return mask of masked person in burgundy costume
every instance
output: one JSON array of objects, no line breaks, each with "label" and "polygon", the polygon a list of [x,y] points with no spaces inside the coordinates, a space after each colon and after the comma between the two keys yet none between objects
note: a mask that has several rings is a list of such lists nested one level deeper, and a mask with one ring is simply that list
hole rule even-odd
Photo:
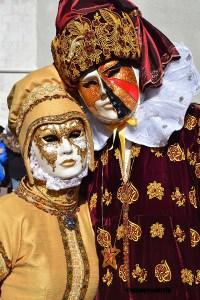
[{"label": "masked person in burgundy costume", "polygon": [[95,169],[84,183],[89,202],[93,225],[96,235],[96,243],[99,260],[100,274],[99,290],[97,299],[106,300],[116,299],[153,300],[183,300],[200,298],[200,206],[199,191],[200,170],[199,147],[200,142],[199,129],[200,110],[197,105],[192,104],[192,97],[199,92],[200,84],[199,74],[193,65],[191,53],[183,44],[174,45],[159,31],[142,17],[137,7],[128,0],[112,1],[85,0],[73,1],[62,0],[59,4],[58,14],[56,20],[57,34],[52,43],[52,49],[55,65],[61,77],[70,88],[78,91],[86,105],[87,112],[92,128],[96,153]]},{"label": "masked person in burgundy costume", "polygon": [[9,121],[9,127],[19,140],[28,177],[23,178],[16,191],[0,198],[0,300],[46,300],[76,300],[81,299],[94,300],[98,284],[98,262],[96,253],[94,236],[87,203],[79,198],[79,188],[81,180],[87,174],[88,166],[93,167],[93,145],[89,125],[85,115],[78,104],[67,92],[54,66],[52,65],[33,72],[20,81],[16,83],[9,96],[8,100],[10,108]]}]

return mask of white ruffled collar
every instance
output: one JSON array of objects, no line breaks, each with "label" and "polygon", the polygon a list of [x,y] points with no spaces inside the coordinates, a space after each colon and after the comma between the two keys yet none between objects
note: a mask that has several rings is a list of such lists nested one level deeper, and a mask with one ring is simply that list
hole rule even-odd
[{"label": "white ruffled collar", "polygon": [[[150,147],[158,147],[165,146],[167,143],[169,138],[174,131],[179,130],[183,127],[185,114],[189,106],[192,102],[193,97],[200,92],[200,76],[193,63],[191,52],[189,50],[184,44],[175,44],[177,49],[179,52],[181,57],[179,60],[171,62],[166,68],[162,86],[158,88],[147,88],[145,92],[141,94],[141,99],[137,109],[133,116],[138,120],[138,125],[134,127],[127,125],[125,129],[125,135],[126,139],[132,142]],[[94,144],[94,149],[97,151],[103,148],[112,133],[107,127],[88,112],[87,113],[93,134]]]}]

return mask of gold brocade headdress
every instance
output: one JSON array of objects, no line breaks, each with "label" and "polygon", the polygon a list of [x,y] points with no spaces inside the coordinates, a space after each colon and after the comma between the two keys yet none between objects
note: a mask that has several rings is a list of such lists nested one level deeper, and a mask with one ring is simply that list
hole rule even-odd
[{"label": "gold brocade headdress", "polygon": [[33,184],[34,182],[29,163],[29,147],[31,143],[34,132],[38,126],[55,123],[60,124],[75,118],[81,119],[84,125],[89,148],[89,165],[90,169],[93,169],[93,145],[91,133],[88,121],[84,113],[80,107],[67,91],[54,66],[51,65],[33,72],[28,75],[14,85],[8,97],[9,116],[8,125],[13,134],[18,138],[20,145],[30,184]]},{"label": "gold brocade headdress", "polygon": [[[113,58],[129,59],[137,61],[140,56],[140,48],[136,30],[129,15],[124,12],[114,11],[104,8],[86,16],[80,15],[68,23],[62,32],[56,36],[52,42],[52,52],[55,64],[64,82],[70,86],[73,86],[78,80],[82,74],[90,68],[110,59]],[[139,13],[139,11],[135,11],[135,13]]]},{"label": "gold brocade headdress", "polygon": [[164,69],[171,60],[175,60],[180,57],[178,52],[173,44],[166,36],[144,18],[136,5],[130,0],[60,0],[58,6],[58,11],[56,19],[56,36],[52,42],[52,52],[55,65],[62,79],[68,86],[73,87],[77,84],[81,76],[102,64],[110,60],[126,60],[131,65],[139,67],[140,71],[139,77],[141,91],[147,86],[157,86],[161,85]]}]

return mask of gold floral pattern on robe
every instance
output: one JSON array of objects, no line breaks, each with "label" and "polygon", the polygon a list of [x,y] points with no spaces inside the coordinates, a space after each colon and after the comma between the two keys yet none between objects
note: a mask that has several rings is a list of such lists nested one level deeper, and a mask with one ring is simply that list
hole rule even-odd
[{"label": "gold floral pattern on robe", "polygon": [[107,165],[108,163],[108,150],[107,150],[103,152],[101,156],[101,161],[103,166]]},{"label": "gold floral pattern on robe", "polygon": [[98,199],[97,193],[93,193],[93,194],[90,199],[89,203],[90,209],[91,210],[95,208],[96,208],[97,202],[97,197]]},{"label": "gold floral pattern on robe", "polygon": [[113,193],[109,192],[106,188],[105,191],[102,197],[103,204],[104,202],[105,204],[105,205],[109,206],[111,204],[112,200],[112,194]]},{"label": "gold floral pattern on robe", "polygon": [[186,268],[185,268],[181,270],[181,279],[184,284],[188,284],[188,285],[192,286],[194,282],[194,276],[191,270],[190,270]]},{"label": "gold floral pattern on robe", "polygon": [[119,240],[123,238],[124,236],[125,231],[124,226],[122,223],[117,229],[117,233],[116,236],[117,240]]},{"label": "gold floral pattern on robe", "polygon": [[184,230],[181,229],[180,225],[176,225],[176,228],[173,232],[174,237],[176,238],[177,242],[181,243],[185,240],[186,236]]},{"label": "gold floral pattern on robe", "polygon": [[160,264],[156,265],[155,270],[155,275],[159,282],[161,283],[165,283],[171,281],[172,277],[171,271],[169,265],[168,265],[166,260],[162,260]]},{"label": "gold floral pattern on robe", "polygon": [[150,182],[148,186],[147,187],[147,194],[150,200],[151,199],[156,198],[160,200],[162,200],[162,199],[164,195],[164,187],[163,189],[162,184],[155,181],[151,183]]},{"label": "gold floral pattern on robe", "polygon": [[132,275],[135,280],[136,278],[138,282],[141,283],[142,283],[147,280],[147,270],[145,268],[141,268],[138,263],[137,265],[136,263],[135,268],[132,272]]},{"label": "gold floral pattern on robe", "polygon": [[152,226],[150,228],[150,233],[152,238],[158,237],[161,238],[164,236],[164,231],[165,229],[162,224],[161,224],[157,222],[158,223],[152,224]]},{"label": "gold floral pattern on robe", "polygon": [[191,151],[188,149],[187,150],[187,158],[189,162],[189,164],[194,166],[197,160],[197,153],[193,152],[189,152]]},{"label": "gold floral pattern on robe", "polygon": [[200,234],[195,230],[191,228],[190,229],[190,233],[191,247],[193,247],[193,248],[197,246],[200,241]]},{"label": "gold floral pattern on robe", "polygon": [[131,151],[131,156],[134,157],[138,157],[140,153],[141,149],[141,146],[137,145],[133,145],[135,146],[132,146]]},{"label": "gold floral pattern on robe", "polygon": [[195,166],[195,174],[198,179],[200,179],[200,163],[197,163]]},{"label": "gold floral pattern on robe", "polygon": [[168,158],[169,156],[170,161],[175,162],[179,162],[183,160],[185,160],[185,156],[184,151],[183,151],[178,143],[176,143],[170,146],[169,147],[167,152]]},{"label": "gold floral pattern on robe", "polygon": [[159,148],[151,148],[151,153],[154,153],[155,157],[159,158],[164,156],[163,155],[163,154]]},{"label": "gold floral pattern on robe", "polygon": [[196,208],[197,208],[197,202],[196,191],[195,187],[191,187],[190,191],[189,192],[189,199],[191,204]]},{"label": "gold floral pattern on robe", "polygon": [[107,269],[106,274],[102,277],[102,281],[107,284],[108,287],[112,284],[113,280],[113,273],[109,271],[111,270]]},{"label": "gold floral pattern on robe", "polygon": [[176,187],[175,190],[175,192],[172,192],[171,197],[172,200],[175,201],[176,201],[176,205],[179,207],[184,206],[185,204],[186,198],[184,194],[185,193],[181,193],[179,187]]},{"label": "gold floral pattern on robe", "polygon": [[196,273],[195,280],[195,284],[198,284],[196,285],[200,284],[200,270],[197,270]]},{"label": "gold floral pattern on robe", "polygon": [[189,114],[188,114],[186,118],[184,126],[186,129],[191,130],[195,128],[198,123],[197,119],[193,116]]}]

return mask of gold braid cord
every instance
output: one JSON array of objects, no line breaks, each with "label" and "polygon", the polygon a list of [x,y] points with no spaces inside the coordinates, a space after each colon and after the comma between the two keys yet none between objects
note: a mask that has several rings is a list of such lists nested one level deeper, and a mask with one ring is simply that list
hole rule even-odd
[{"label": "gold braid cord", "polygon": [[91,67],[99,64],[113,58],[128,59],[137,60],[140,56],[140,49],[136,31],[132,21],[128,14],[123,12],[119,13],[106,9],[100,9],[93,15],[87,17],[80,16],[70,21],[65,28],[62,33],[55,38],[52,43],[52,52],[56,66],[62,78],[67,84],[71,85],[75,84],[83,73]]}]

